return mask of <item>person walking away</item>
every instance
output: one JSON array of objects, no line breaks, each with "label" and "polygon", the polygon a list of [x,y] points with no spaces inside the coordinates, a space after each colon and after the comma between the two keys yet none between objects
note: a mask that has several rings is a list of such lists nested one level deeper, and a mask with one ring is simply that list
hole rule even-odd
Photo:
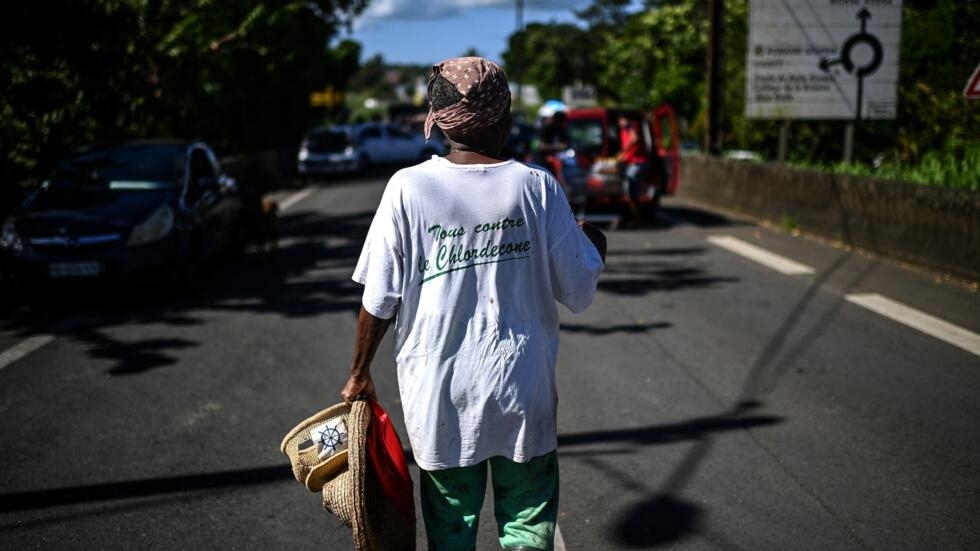
[{"label": "person walking away", "polygon": [[593,225],[577,223],[560,186],[547,171],[499,156],[510,127],[510,96],[506,76],[497,64],[477,56],[444,60],[433,67],[428,87],[431,106],[425,133],[437,125],[449,139],[450,153],[397,172],[388,182],[352,278],[364,286],[349,377],[340,395],[348,403],[359,397],[378,399],[369,367],[383,336],[394,319],[394,349],[400,394],[408,437],[420,472],[421,507],[430,551],[469,551],[475,548],[478,520],[490,475],[500,546],[508,550],[553,550],[559,495],[557,447],[557,393],[555,375],[559,333],[558,302],[577,314],[590,306],[604,262],[606,239]]}]

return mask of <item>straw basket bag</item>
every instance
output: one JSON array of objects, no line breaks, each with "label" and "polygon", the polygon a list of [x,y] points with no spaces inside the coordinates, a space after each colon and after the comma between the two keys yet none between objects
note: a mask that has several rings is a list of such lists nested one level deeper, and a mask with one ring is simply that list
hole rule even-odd
[{"label": "straw basket bag", "polygon": [[[357,551],[394,551],[415,550],[414,525],[398,521],[391,502],[385,495],[370,467],[366,442],[372,417],[371,408],[365,400],[357,400],[350,405],[342,403],[323,410],[300,423],[286,435],[279,449],[289,458],[295,478],[313,492],[322,492],[323,507],[352,529],[354,546]],[[312,437],[326,425],[333,426],[341,423],[346,427],[346,448],[322,458]]]}]

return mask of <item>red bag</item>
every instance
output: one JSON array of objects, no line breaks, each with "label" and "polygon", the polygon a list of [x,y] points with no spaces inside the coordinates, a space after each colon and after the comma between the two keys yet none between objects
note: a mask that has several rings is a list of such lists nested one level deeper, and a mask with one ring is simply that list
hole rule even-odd
[{"label": "red bag", "polygon": [[403,449],[394,426],[387,413],[377,401],[370,403],[372,418],[366,442],[369,471],[375,474],[380,487],[389,501],[403,517],[407,528],[411,529],[414,549],[415,510],[414,503],[414,486]]}]

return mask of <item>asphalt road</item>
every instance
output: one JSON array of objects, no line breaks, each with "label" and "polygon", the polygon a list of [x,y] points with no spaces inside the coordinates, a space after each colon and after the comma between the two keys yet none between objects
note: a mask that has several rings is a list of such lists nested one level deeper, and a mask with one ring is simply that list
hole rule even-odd
[{"label": "asphalt road", "polygon": [[[608,264],[594,305],[582,315],[563,314],[559,363],[561,499],[559,547],[570,550],[670,549],[681,550],[963,550],[980,548],[980,351],[967,350],[980,330],[980,293],[970,287],[869,256],[668,200],[657,225],[610,231]],[[337,401],[350,356],[360,288],[348,279],[385,180],[380,176],[282,191],[282,239],[278,252],[254,253],[211,269],[195,291],[105,289],[31,308],[8,296],[0,315],[0,549],[350,549],[350,533],[293,478],[277,444],[294,423]],[[373,371],[383,404],[401,425],[390,339],[381,349]],[[730,243],[753,245],[812,269],[812,273],[785,274],[733,250]],[[913,328],[873,310],[883,297],[942,321]],[[489,501],[481,521],[480,549],[496,549]]]}]

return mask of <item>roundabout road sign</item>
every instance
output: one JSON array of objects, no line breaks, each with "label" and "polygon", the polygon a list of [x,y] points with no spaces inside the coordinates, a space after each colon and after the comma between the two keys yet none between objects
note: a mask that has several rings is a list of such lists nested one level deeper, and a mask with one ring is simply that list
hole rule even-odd
[{"label": "roundabout road sign", "polygon": [[747,116],[751,118],[792,119],[892,119],[896,117],[899,43],[901,24],[901,0],[755,0],[751,0],[749,37],[747,57]]}]

